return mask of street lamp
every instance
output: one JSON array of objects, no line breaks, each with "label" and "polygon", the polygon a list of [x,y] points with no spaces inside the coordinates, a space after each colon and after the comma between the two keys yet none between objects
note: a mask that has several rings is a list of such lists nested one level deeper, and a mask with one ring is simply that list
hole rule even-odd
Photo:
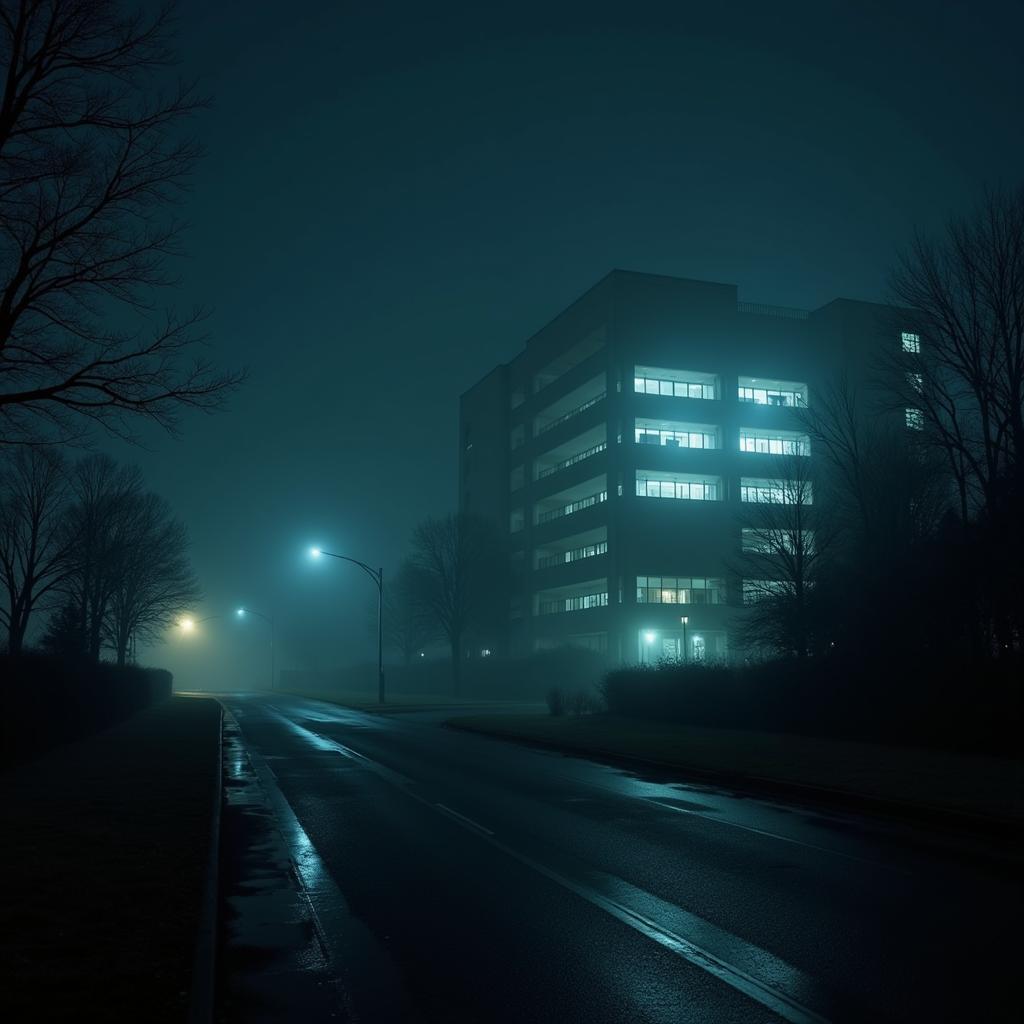
[{"label": "street lamp", "polygon": [[180,618],[177,624],[183,633],[190,634],[195,632],[198,625],[215,619],[222,618],[222,615],[211,615],[197,620],[187,615]]},{"label": "street lamp", "polygon": [[330,552],[314,546],[310,550],[311,555],[314,559],[326,556],[349,562],[356,565],[369,575],[378,588],[378,693],[379,703],[385,703],[385,678],[383,666],[383,568],[374,569],[366,563],[354,558]]},{"label": "street lamp", "polygon": [[680,620],[682,625],[683,639],[683,659],[684,663],[688,662],[687,632],[688,616],[682,616]]},{"label": "street lamp", "polygon": [[651,644],[653,644],[656,638],[656,632],[649,630],[644,632],[645,649],[644,647],[645,660],[645,664],[650,664],[650,658],[649,649]]},{"label": "street lamp", "polygon": [[273,617],[267,615],[249,607],[242,606],[236,610],[236,618],[243,619],[250,614],[262,619],[269,624],[270,628],[271,682],[270,688],[272,692],[275,687],[276,672],[275,665],[275,626]]}]

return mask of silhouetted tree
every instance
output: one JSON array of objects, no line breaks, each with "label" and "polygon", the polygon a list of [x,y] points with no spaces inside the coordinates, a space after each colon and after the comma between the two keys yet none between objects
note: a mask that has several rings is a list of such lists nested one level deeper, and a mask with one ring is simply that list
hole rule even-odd
[{"label": "silhouetted tree", "polygon": [[128,528],[125,519],[144,494],[143,478],[137,468],[122,466],[103,454],[85,458],[76,464],[71,476],[72,502],[66,524],[74,537],[73,562],[64,587],[79,609],[80,621],[88,655],[93,660],[99,659],[104,639],[104,627],[118,583],[118,576],[123,556],[121,540]]},{"label": "silhouetted tree", "polygon": [[988,647],[1003,651],[1024,645],[1024,599],[1018,573],[1007,573],[1004,566],[1024,563],[1020,524],[1024,517],[1024,214],[1024,186],[1011,190],[990,190],[972,216],[952,219],[939,240],[919,234],[899,262],[890,284],[893,301],[912,310],[920,331],[920,352],[895,350],[886,361],[886,385],[899,405],[918,410],[920,430],[915,432],[920,446],[940,453],[956,485],[958,513],[967,533],[976,536],[976,556],[988,602],[992,636]]},{"label": "silhouetted tree", "polygon": [[51,613],[46,629],[40,641],[39,647],[47,653],[66,658],[82,658],[86,653],[85,637],[83,632],[79,607],[72,601],[66,601]]},{"label": "silhouetted tree", "polygon": [[772,464],[776,479],[760,492],[760,501],[743,503],[739,517],[742,541],[742,558],[733,568],[743,582],[743,598],[747,608],[740,624],[740,634],[746,648],[805,657],[813,651],[817,633],[815,597],[823,556],[831,548],[831,529],[815,512],[810,458],[792,454]]},{"label": "silhouetted tree", "polygon": [[71,569],[70,555],[75,541],[66,524],[69,490],[66,462],[58,452],[45,446],[17,449],[0,463],[0,580],[5,598],[0,604],[0,623],[6,628],[8,653],[20,654],[33,611],[65,581]]},{"label": "silhouetted tree", "polygon": [[[437,627],[433,624],[428,607],[424,605],[418,583],[417,569],[406,560],[385,587],[384,616],[384,629],[385,641],[395,650],[399,652],[405,665],[409,665],[419,651],[438,636]],[[376,630],[375,607],[373,629]]]},{"label": "silhouetted tree", "polygon": [[506,580],[507,564],[500,535],[489,521],[473,516],[451,514],[443,518],[427,518],[413,532],[410,562],[418,598],[436,629],[447,641],[451,650],[454,693],[460,695],[464,642],[471,629],[492,626],[507,595]]},{"label": "silhouetted tree", "polygon": [[[827,571],[819,571],[816,602],[830,641],[837,641],[846,649],[879,651],[893,643],[903,649],[923,644],[934,625],[921,598],[935,582],[934,541],[951,497],[949,478],[933,454],[910,443],[901,411],[897,420],[875,404],[842,376],[833,387],[822,390],[813,406],[801,414],[814,448],[816,465],[815,514],[819,529],[828,529]],[[880,621],[898,624],[896,629],[880,627]]]},{"label": "silhouetted tree", "polygon": [[126,494],[123,506],[117,510],[110,549],[113,560],[112,585],[107,614],[104,621],[104,636],[116,654],[117,664],[124,666],[131,641],[153,641],[182,613],[201,598],[201,592],[189,562],[187,533],[183,523],[176,519],[167,503],[155,494]]},{"label": "silhouetted tree", "polygon": [[201,312],[155,316],[156,293],[173,282],[166,259],[178,253],[179,225],[171,213],[200,152],[195,141],[180,134],[183,123],[203,104],[191,85],[162,90],[156,76],[175,60],[170,44],[171,8],[165,5],[152,15],[124,13],[116,0],[0,0],[0,440],[9,442],[46,436],[75,437],[95,421],[121,436],[129,435],[132,418],[144,417],[172,430],[182,407],[215,408],[241,376],[215,372],[204,358],[195,356]]}]

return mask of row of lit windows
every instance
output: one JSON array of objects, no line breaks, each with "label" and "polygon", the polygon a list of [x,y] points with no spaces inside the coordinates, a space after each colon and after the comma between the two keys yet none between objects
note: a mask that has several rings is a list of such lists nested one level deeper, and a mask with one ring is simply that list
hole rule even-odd
[{"label": "row of lit windows", "polygon": [[726,596],[725,581],[720,579],[675,577],[636,577],[636,603],[653,604],[725,604]]},{"label": "row of lit windows", "polygon": [[557,565],[569,563],[607,553],[608,547],[607,540],[587,545],[551,555],[540,557],[538,561],[538,568],[545,568]]},{"label": "row of lit windows", "polygon": [[717,436],[714,431],[679,431],[636,427],[635,432],[635,440],[637,444],[658,445],[674,447],[705,449],[718,449]]},{"label": "row of lit windows", "polygon": [[810,484],[803,482],[795,482],[780,480],[741,480],[740,502],[755,503],[798,504],[811,504],[812,496]]},{"label": "row of lit windows", "polygon": [[608,606],[608,593],[604,592],[560,598],[555,600],[545,599],[538,602],[538,614],[547,614],[574,611]]},{"label": "row of lit windows", "polygon": [[740,451],[776,455],[791,455],[810,456],[810,442],[806,437],[783,435],[741,430],[740,437]]},{"label": "row of lit windows", "polygon": [[[634,382],[634,391],[639,394],[714,400],[718,398],[717,388],[715,384],[689,381],[644,377],[635,377]],[[764,405],[787,407],[802,407],[806,405],[805,390],[796,388],[741,386],[737,390],[738,401]]]},{"label": "row of lit windows", "polygon": [[554,473],[567,468],[607,449],[607,445],[604,441],[600,443],[560,461],[550,466],[543,467],[538,470],[538,478],[543,478]]},{"label": "row of lit windows", "polygon": [[803,391],[774,388],[761,388],[749,386],[739,386],[738,391],[738,400],[742,402],[783,407],[801,407],[806,404]]},{"label": "row of lit windows", "polygon": [[720,484],[719,480],[690,481],[660,480],[639,476],[636,481],[636,495],[640,497],[651,497],[713,501],[719,500]]},{"label": "row of lit windows", "polygon": [[712,401],[718,397],[715,384],[689,381],[658,379],[637,376],[634,380],[634,391],[637,393],[659,395],[673,397],[686,397]]},{"label": "row of lit windows", "polygon": [[547,511],[537,512],[537,523],[544,523],[565,516],[570,515],[585,508],[607,501],[607,492],[603,491],[556,507]]}]

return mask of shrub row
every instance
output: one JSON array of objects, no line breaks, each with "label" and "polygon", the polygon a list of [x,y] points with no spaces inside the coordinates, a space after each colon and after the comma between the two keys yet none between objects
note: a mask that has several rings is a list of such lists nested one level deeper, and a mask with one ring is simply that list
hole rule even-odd
[{"label": "shrub row", "polygon": [[88,662],[28,653],[17,657],[0,655],[0,682],[4,703],[1,734],[0,763],[8,764],[25,759],[50,747],[76,739],[107,727],[171,695],[173,676],[166,670]]},{"label": "shrub row", "polygon": [[697,726],[771,731],[999,753],[1017,753],[1024,665],[1018,657],[985,664],[961,665],[948,661],[890,660],[881,663],[836,657],[782,660],[740,667],[701,665],[623,669],[609,673],[601,687],[608,711],[621,715],[674,721]]}]

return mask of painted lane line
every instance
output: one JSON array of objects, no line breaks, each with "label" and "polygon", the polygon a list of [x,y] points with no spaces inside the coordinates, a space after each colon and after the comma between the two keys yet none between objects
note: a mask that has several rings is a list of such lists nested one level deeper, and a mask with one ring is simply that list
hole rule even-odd
[{"label": "painted lane line", "polygon": [[805,848],[836,857],[854,861],[876,868],[886,868],[893,871],[902,870],[879,862],[814,844],[767,830],[733,821],[727,820],[705,812],[679,807],[668,802],[651,797],[639,797],[647,802],[686,816],[695,817],[707,822],[742,830],[771,839]]},{"label": "painted lane line", "polygon": [[444,804],[438,802],[434,805],[446,814],[452,816],[485,836],[493,836],[494,832],[488,829],[464,815],[458,812]]},{"label": "painted lane line", "polygon": [[[830,1024],[829,1020],[777,985],[761,979],[720,955],[686,937],[664,924],[581,880],[574,879],[514,849],[496,838],[494,833],[443,804],[432,801],[409,788],[404,777],[370,758],[280,717],[297,732],[304,734],[315,746],[337,748],[347,756],[355,756],[367,768],[393,784],[412,799],[446,818],[513,859],[552,881],[693,965],[762,1005],[792,1024]],[[797,969],[764,950],[614,876],[595,874],[591,877],[605,880],[645,902],[670,908],[675,916],[703,935],[718,937],[719,942],[742,952],[744,961],[770,964],[772,977],[789,980],[788,986],[809,990],[818,987]]]}]

